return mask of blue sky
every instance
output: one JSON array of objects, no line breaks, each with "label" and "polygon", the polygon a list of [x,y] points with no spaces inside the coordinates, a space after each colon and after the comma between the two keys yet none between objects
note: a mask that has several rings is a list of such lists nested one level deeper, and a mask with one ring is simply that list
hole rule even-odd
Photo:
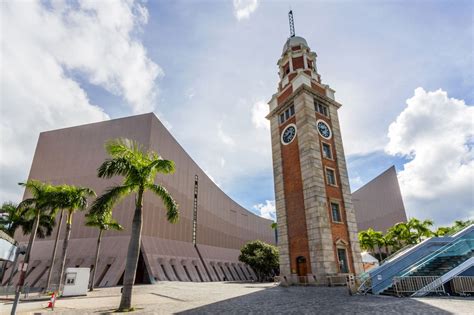
[{"label": "blue sky", "polygon": [[[473,22],[473,2],[467,1],[179,1],[117,2],[110,8],[106,2],[47,2],[2,3],[2,59],[7,66],[2,75],[1,113],[9,122],[2,122],[2,151],[20,141],[22,145],[14,148],[23,158],[13,161],[3,157],[1,161],[2,182],[0,188],[2,200],[19,198],[20,192],[9,183],[25,179],[39,131],[145,112],[154,111],[184,148],[226,193],[248,209],[270,216],[274,196],[269,131],[263,120],[265,104],[276,91],[278,76],[276,63],[289,33],[287,15],[290,5],[294,13],[296,34],[303,37],[318,55],[318,69],[323,81],[336,90],[336,99],[344,105],[339,112],[352,189],[356,189],[392,165],[396,165],[408,214],[424,218],[434,218],[439,225],[474,216],[474,186],[472,106],[474,102]],[[31,124],[35,127],[21,132],[11,132],[17,124]],[[32,109],[34,113],[29,117],[19,117],[18,112]],[[449,179],[440,183],[433,173],[445,174]],[[33,79],[44,81],[40,93]],[[462,125],[456,137],[449,131],[457,128]],[[445,149],[438,145],[444,141],[451,145]],[[47,30],[46,34],[40,34],[37,29]]]}]

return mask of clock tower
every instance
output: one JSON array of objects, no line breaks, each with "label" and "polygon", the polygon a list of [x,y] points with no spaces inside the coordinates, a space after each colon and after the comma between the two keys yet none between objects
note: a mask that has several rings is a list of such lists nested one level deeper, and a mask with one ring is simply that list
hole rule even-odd
[{"label": "clock tower", "polygon": [[305,39],[293,34],[284,45],[282,54],[278,62],[280,80],[277,93],[273,95],[269,103],[270,111],[268,116],[271,126],[272,150],[280,258],[280,274],[290,282],[304,281],[326,284],[329,276],[348,273],[357,274],[363,272],[354,209],[351,196],[338,116],[338,110],[342,105],[335,100],[334,90],[322,82],[316,66],[317,55],[309,47]]}]

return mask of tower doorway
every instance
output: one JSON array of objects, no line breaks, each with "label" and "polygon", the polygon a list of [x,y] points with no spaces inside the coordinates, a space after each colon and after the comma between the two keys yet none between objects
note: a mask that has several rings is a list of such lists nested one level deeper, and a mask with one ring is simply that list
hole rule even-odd
[{"label": "tower doorway", "polygon": [[307,269],[306,259],[304,256],[300,256],[296,258],[297,268],[297,274],[299,278],[299,282],[301,282],[306,283]]}]

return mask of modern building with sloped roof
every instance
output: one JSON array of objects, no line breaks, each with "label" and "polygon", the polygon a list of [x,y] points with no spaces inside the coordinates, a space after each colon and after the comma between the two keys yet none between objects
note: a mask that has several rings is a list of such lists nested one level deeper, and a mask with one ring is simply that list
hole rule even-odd
[{"label": "modern building with sloped roof", "polygon": [[396,173],[395,166],[391,167],[373,179],[365,185],[352,193],[352,198],[354,205],[357,223],[359,231],[365,230],[372,228],[377,231],[386,232],[388,228],[399,222],[406,222],[407,218],[403,201]]},{"label": "modern building with sloped roof", "polygon": [[[158,175],[157,181],[163,184],[179,204],[180,217],[178,224],[171,224],[166,219],[166,212],[161,200],[149,193],[145,193],[141,250],[136,283],[152,283],[159,280],[190,281],[197,282],[231,280],[247,280],[256,278],[253,271],[238,261],[240,249],[246,242],[257,239],[273,244],[275,240],[270,220],[265,219],[243,208],[224,193],[190,157],[153,113],[140,115],[40,133],[30,172],[29,178],[57,184],[70,184],[90,187],[99,195],[108,187],[121,183],[121,178],[102,179],[97,177],[97,168],[108,157],[103,146],[109,139],[126,138],[136,140],[146,148],[155,151],[165,159],[174,160],[177,171],[171,175]],[[131,195],[119,203],[114,209],[113,216],[124,227],[124,231],[106,231],[102,240],[100,256],[95,286],[113,286],[121,283],[125,267],[127,251],[130,237],[135,195]],[[94,259],[98,230],[84,225],[85,221],[84,213],[76,213],[74,217],[71,238],[69,245],[66,267],[94,267]],[[56,231],[54,230],[51,237],[37,240],[34,245],[26,280],[30,287],[45,287]],[[19,231],[15,238],[25,244],[29,239]],[[55,269],[60,267],[58,254]],[[62,249],[62,240],[57,246]],[[65,237],[61,234],[60,241]],[[54,272],[55,277],[60,272]]]}]

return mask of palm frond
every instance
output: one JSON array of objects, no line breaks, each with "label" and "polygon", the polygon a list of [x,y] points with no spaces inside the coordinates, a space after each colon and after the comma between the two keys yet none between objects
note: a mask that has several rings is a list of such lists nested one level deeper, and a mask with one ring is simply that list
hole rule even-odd
[{"label": "palm frond", "polygon": [[19,185],[25,187],[25,189],[29,190],[33,195],[33,196],[37,196],[39,193],[43,185],[42,183],[36,180],[28,180],[26,183],[20,182]]},{"label": "palm frond", "polygon": [[153,192],[161,198],[164,204],[167,211],[167,220],[172,223],[176,223],[177,222],[179,218],[178,205],[173,198],[169,193],[163,186],[155,184],[147,184],[146,187],[147,188]]},{"label": "palm frond", "polygon": [[124,157],[116,157],[118,158],[108,159],[103,162],[97,170],[98,172],[98,177],[105,178],[110,178],[114,176],[126,176],[131,173],[136,171],[134,167],[131,163],[130,160]]},{"label": "palm frond", "polygon": [[105,192],[94,201],[89,211],[89,213],[97,215],[109,211],[111,211],[115,204],[132,191],[134,187],[130,185],[125,185],[121,186],[116,186],[108,188]]},{"label": "palm frond", "polygon": [[117,222],[115,221],[108,223],[109,230],[115,230],[120,231],[124,229],[124,227]]},{"label": "palm frond", "polygon": [[175,165],[174,161],[170,160],[167,160],[159,158],[151,162],[148,167],[155,170],[160,173],[166,174],[170,174],[174,173],[175,169]]},{"label": "palm frond", "polygon": [[[47,214],[42,214],[41,216],[40,214],[40,219],[38,229],[36,233],[36,236],[40,238],[44,238],[51,235],[54,227],[55,225],[55,219]],[[34,222],[36,218],[37,217],[32,217],[23,221],[21,227],[23,231],[24,234],[27,235],[31,233],[33,228]]]},{"label": "palm frond", "polygon": [[115,158],[121,157],[142,156],[144,151],[142,145],[136,141],[125,138],[120,138],[108,141],[105,146],[107,153],[111,156]]},{"label": "palm frond", "polygon": [[101,230],[123,230],[123,227],[116,221],[112,218],[112,212],[110,211],[109,211],[101,213],[95,214],[90,213],[86,215],[86,221],[85,225],[91,227],[95,227],[100,229]]},{"label": "palm frond", "polygon": [[17,208],[21,210],[26,209],[31,207],[36,203],[36,199],[34,198],[29,198],[22,201],[18,204]]}]

